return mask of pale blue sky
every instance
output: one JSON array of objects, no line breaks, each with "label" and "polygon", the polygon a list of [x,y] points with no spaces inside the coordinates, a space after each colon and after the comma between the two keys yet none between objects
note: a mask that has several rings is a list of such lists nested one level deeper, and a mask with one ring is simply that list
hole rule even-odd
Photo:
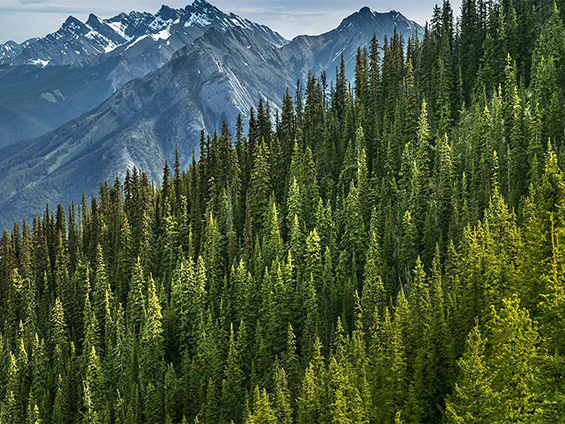
[{"label": "pale blue sky", "polygon": [[[335,28],[343,18],[365,6],[380,12],[385,12],[395,8],[409,18],[422,24],[429,19],[434,4],[443,0],[267,0],[208,0],[226,13],[231,11],[262,24],[267,25],[289,39],[300,34],[319,34]],[[113,16],[123,11],[128,12],[132,10],[147,11],[155,13],[163,3],[178,8],[189,5],[193,0],[0,0],[0,43],[12,39],[19,42],[34,36],[41,36],[57,30],[67,17],[71,14],[84,21],[91,12],[102,18]],[[460,6],[460,0],[455,0],[451,3],[458,14]]]}]

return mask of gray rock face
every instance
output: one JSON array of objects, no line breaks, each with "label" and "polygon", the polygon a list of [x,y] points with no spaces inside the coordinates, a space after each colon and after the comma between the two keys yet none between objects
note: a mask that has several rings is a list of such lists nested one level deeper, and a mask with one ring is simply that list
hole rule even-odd
[{"label": "gray rock face", "polygon": [[[179,147],[182,163],[188,163],[193,150],[197,148],[201,129],[211,133],[225,121],[233,129],[238,112],[246,115],[260,97],[269,101],[275,110],[279,106],[286,87],[292,88],[311,68],[316,72],[327,70],[330,77],[342,52],[349,63],[359,46],[368,43],[376,30],[397,30],[406,36],[422,29],[396,14],[378,14],[364,9],[345,20],[337,29],[319,36],[300,36],[280,48],[253,28],[237,26],[227,30],[211,27],[193,42],[176,52],[168,63],[142,78],[131,81],[92,111],[39,138],[8,147],[0,151],[0,227],[41,209],[47,203],[78,201],[84,188],[88,194],[96,192],[100,182],[124,175],[126,169],[135,166],[145,171],[155,180],[159,180],[165,160],[173,161],[175,146]],[[57,101],[57,94],[49,90],[51,100]],[[388,21],[381,26],[376,25],[384,17]],[[354,70],[351,63],[347,72]]]},{"label": "gray rock face", "polygon": [[0,63],[7,62],[20,54],[22,50],[22,46],[11,40],[3,44],[0,44]]},{"label": "gray rock face", "polygon": [[0,147],[12,144],[20,140],[37,137],[52,130],[97,106],[116,91],[107,77],[117,70],[120,62],[114,58],[93,66],[73,68],[68,66],[39,68],[35,66],[0,67]]},{"label": "gray rock face", "polygon": [[[110,19],[102,20],[91,14],[85,24],[70,16],[59,31],[37,40],[31,40],[21,45],[11,42],[0,46],[0,81],[0,148],[21,140],[40,136],[79,116],[97,106],[130,81],[143,76],[166,64],[177,50],[191,43],[211,28],[224,32],[234,27],[247,28],[274,45],[279,46],[287,42],[283,37],[266,27],[232,14],[227,14],[203,0],[198,0],[183,9],[172,9],[164,5],[156,15],[138,12],[124,13]],[[55,89],[63,95],[53,97]]]},{"label": "gray rock face", "polygon": [[9,63],[16,57],[21,54],[24,49],[38,40],[37,38],[32,38],[20,44],[12,40],[8,41],[4,44],[0,44],[0,65],[4,64]]}]

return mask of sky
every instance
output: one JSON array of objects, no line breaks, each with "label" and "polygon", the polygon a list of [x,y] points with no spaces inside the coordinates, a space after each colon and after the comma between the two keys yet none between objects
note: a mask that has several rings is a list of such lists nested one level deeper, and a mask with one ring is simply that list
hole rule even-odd
[{"label": "sky", "polygon": [[[365,6],[380,12],[386,12],[392,9],[397,10],[409,18],[423,24],[430,18],[433,6],[443,0],[257,0],[207,0],[225,12],[233,12],[261,24],[265,24],[289,39],[301,34],[316,35],[330,30],[338,26],[342,19]],[[68,16],[72,15],[85,22],[90,12],[102,18],[110,17],[122,12],[129,12],[135,10],[155,13],[163,3],[176,8],[180,8],[190,4],[193,0],[0,0],[0,44],[10,39],[20,42],[32,37],[43,36],[58,29]],[[453,0],[452,5],[457,14],[460,7],[460,0]]]}]

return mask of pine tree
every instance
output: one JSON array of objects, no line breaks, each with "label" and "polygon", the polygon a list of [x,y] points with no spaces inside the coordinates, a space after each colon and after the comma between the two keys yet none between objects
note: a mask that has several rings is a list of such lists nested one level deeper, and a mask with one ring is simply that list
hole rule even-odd
[{"label": "pine tree", "polygon": [[88,393],[88,396],[85,396],[85,403],[84,407],[85,411],[85,421],[90,422],[102,422],[104,419],[105,409],[104,383],[101,363],[94,346],[92,346],[88,356],[84,382],[84,391]]},{"label": "pine tree", "polygon": [[173,365],[169,364],[165,373],[164,386],[164,400],[165,422],[179,422],[178,415],[179,410],[178,405],[181,403],[179,382]]},{"label": "pine tree", "polygon": [[406,211],[402,223],[402,238],[400,250],[399,264],[400,276],[403,283],[406,284],[411,281],[411,271],[418,255],[417,245],[418,241],[418,237],[416,225],[412,218],[410,211]]},{"label": "pine tree", "polygon": [[520,303],[518,298],[515,294],[512,298],[503,300],[503,306],[498,310],[493,307],[491,312],[492,318],[488,325],[488,338],[490,350],[486,363],[492,374],[492,387],[497,400],[493,413],[494,420],[505,421],[526,422],[537,418],[542,411],[539,398],[540,370],[538,365],[540,356],[539,347],[539,336],[537,327],[530,317],[528,311],[520,307]]},{"label": "pine tree", "polygon": [[51,350],[53,357],[53,370],[58,374],[64,373],[65,366],[67,359],[69,348],[67,329],[65,322],[65,317],[62,305],[59,299],[57,297],[51,313],[50,328],[50,335],[49,339],[51,344]]},{"label": "pine tree", "polygon": [[380,247],[376,232],[372,231],[371,243],[369,247],[365,269],[365,279],[362,294],[361,302],[363,313],[364,329],[367,334],[370,330],[370,325],[374,313],[383,314],[387,299],[381,275],[383,264]]},{"label": "pine tree", "polygon": [[262,229],[268,212],[268,202],[271,192],[271,180],[269,170],[269,151],[268,146],[264,143],[259,143],[251,174],[249,185],[250,189],[249,196],[250,207],[253,212],[253,225],[256,230]]},{"label": "pine tree", "polygon": [[235,338],[233,324],[230,329],[229,349],[226,364],[224,379],[222,385],[222,415],[225,422],[231,421],[238,422],[242,416],[242,406],[241,401],[243,398],[243,384],[244,378],[241,366],[241,359],[238,352]]},{"label": "pine tree", "polygon": [[359,193],[354,184],[352,184],[346,200],[344,218],[344,232],[342,240],[342,247],[344,251],[357,258],[363,258],[364,254],[364,248],[366,241],[365,228],[359,202]]},{"label": "pine tree", "polygon": [[101,245],[98,245],[97,251],[95,275],[93,287],[92,298],[93,307],[99,326],[100,335],[99,336],[102,343],[105,341],[105,330],[106,324],[105,319],[106,311],[105,298],[107,292],[111,293],[111,288],[107,277],[105,261],[104,262],[103,251]]},{"label": "pine tree", "polygon": [[133,330],[139,332],[144,321],[145,321],[146,311],[146,304],[144,296],[145,284],[142,265],[140,256],[138,257],[137,262],[134,268],[128,298],[127,310],[129,313],[129,322],[131,323]]},{"label": "pine tree", "polygon": [[499,400],[492,388],[492,374],[485,362],[486,341],[483,339],[477,322],[475,326],[468,335],[464,355],[458,360],[459,376],[453,393],[448,399],[446,406],[446,415],[449,423],[480,423],[493,421],[495,408]]},{"label": "pine tree", "polygon": [[553,216],[551,216],[551,222],[552,226],[551,233],[551,238],[553,254],[552,263],[552,273],[548,287],[548,293],[543,295],[540,305],[543,315],[543,322],[545,330],[548,336],[548,342],[554,351],[555,360],[559,360],[561,354],[564,350],[563,342],[565,339],[563,332],[565,328],[564,324],[565,314],[565,288],[563,284],[561,266],[561,255],[560,250],[559,237],[555,229]]},{"label": "pine tree", "polygon": [[297,397],[299,392],[299,387],[301,379],[301,369],[298,355],[296,349],[296,337],[291,324],[289,322],[287,334],[285,350],[282,357],[282,367],[285,371],[285,375],[292,400],[294,401]]},{"label": "pine tree", "polygon": [[270,397],[265,388],[261,392],[257,385],[254,390],[253,401],[253,412],[249,414],[245,421],[248,424],[274,424],[278,422],[270,401]]},{"label": "pine tree", "polygon": [[147,302],[147,311],[142,330],[141,339],[141,346],[143,346],[139,360],[140,364],[140,380],[141,386],[145,393],[144,406],[145,415],[148,421],[155,422],[161,421],[163,417],[163,407],[162,403],[163,387],[163,379],[165,370],[164,357],[164,352],[161,305],[157,296],[154,280],[152,278],[149,283]]},{"label": "pine tree", "polygon": [[324,402],[326,398],[325,375],[326,371],[323,357],[321,356],[319,339],[314,345],[314,352],[312,356],[312,360],[306,368],[302,384],[302,392],[298,399],[297,412],[297,423],[313,423],[322,421],[326,414]]},{"label": "pine tree", "polygon": [[277,206],[273,196],[272,195],[269,210],[269,212],[266,217],[265,228],[265,238],[264,245],[265,253],[264,252],[266,264],[269,264],[273,261],[281,258],[283,253],[283,241],[281,235]]},{"label": "pine tree", "polygon": [[[70,407],[71,407],[67,389],[65,386],[65,381],[61,374],[58,374],[55,392],[55,396],[53,404],[52,412],[51,421],[56,422],[71,422],[72,420],[69,411]],[[99,422],[95,417],[90,421],[94,423]],[[89,391],[86,391],[85,398],[88,398]],[[96,411],[92,415],[97,416]]]},{"label": "pine tree", "polygon": [[292,419],[293,412],[290,401],[290,392],[288,388],[285,369],[277,365],[274,371],[273,379],[274,379],[273,399],[272,403],[276,418],[276,422],[280,424],[289,424],[293,422]]}]

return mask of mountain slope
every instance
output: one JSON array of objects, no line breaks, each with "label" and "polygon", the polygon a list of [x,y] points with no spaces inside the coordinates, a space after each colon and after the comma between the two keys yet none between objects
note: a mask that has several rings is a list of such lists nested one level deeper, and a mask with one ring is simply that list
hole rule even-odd
[{"label": "mountain slope", "polygon": [[197,0],[182,10],[163,6],[156,15],[138,12],[124,13],[110,19],[102,20],[92,14],[84,24],[71,16],[60,30],[41,39],[19,45],[12,43],[0,46],[0,64],[2,59],[1,52],[5,51],[6,65],[0,68],[0,147],[22,140],[40,136],[52,130],[99,105],[111,95],[130,81],[143,76],[166,64],[177,50],[191,43],[212,27],[221,33],[235,27],[246,28],[276,46],[285,44],[286,40],[270,29],[233,14],[227,14],[203,0]]},{"label": "mountain slope", "polygon": [[[286,87],[291,87],[312,68],[316,71],[327,70],[330,77],[341,52],[347,58],[353,57],[359,46],[368,43],[378,26],[374,26],[375,13],[363,11],[345,20],[337,29],[316,37],[299,37],[282,47],[276,47],[255,31],[237,26],[225,32],[211,28],[193,43],[179,50],[167,64],[143,78],[132,81],[96,109],[44,136],[0,151],[0,180],[4,182],[0,189],[0,225],[21,216],[27,216],[47,202],[79,200],[82,188],[89,193],[96,191],[99,183],[123,174],[128,167],[135,166],[145,171],[154,179],[159,178],[165,159],[173,161],[175,145],[178,145],[182,161],[186,163],[197,146],[201,129],[211,133],[225,120],[233,129],[238,112],[245,116],[260,97],[270,101],[274,110],[280,105]],[[401,26],[391,30],[407,31],[407,27]],[[348,73],[353,72],[353,66],[348,66]],[[391,20],[395,15],[385,14]]]},{"label": "mountain slope", "polygon": [[[165,161],[178,143],[183,161],[187,161],[202,128],[211,129],[224,119],[233,125],[233,120],[239,110],[249,109],[262,92],[280,92],[279,87],[294,84],[293,79],[277,73],[277,68],[282,59],[278,50],[249,30],[234,28],[224,35],[213,29],[171,60],[169,64],[147,78],[133,81],[92,112],[41,138],[11,146],[0,151],[0,180],[4,181],[0,189],[2,220],[30,212],[44,202],[73,200],[83,187],[89,192],[95,191],[100,181],[122,173],[129,166],[136,166],[147,171],[152,178],[157,178]],[[240,60],[244,62],[247,70],[239,70]],[[270,99],[276,103],[281,99]]]},{"label": "mountain slope", "polygon": [[0,146],[11,144],[20,140],[40,136],[85,112],[91,110],[115,92],[109,76],[120,67],[120,61],[116,58],[102,62],[95,66],[74,68],[70,67],[55,67],[39,68],[35,66],[0,67]]},{"label": "mountain slope", "polygon": [[373,12],[369,7],[365,7],[344,19],[336,29],[318,36],[298,36],[282,49],[283,53],[288,61],[294,66],[295,73],[304,79],[309,71],[317,74],[325,70],[331,78],[335,74],[335,70],[340,62],[342,53],[346,64],[347,77],[351,77],[354,71],[357,48],[369,44],[372,36],[376,35],[381,45],[385,38],[391,38],[395,30],[406,38],[413,35],[423,36],[424,29],[417,23],[409,20],[397,11],[393,11],[386,13]]}]

